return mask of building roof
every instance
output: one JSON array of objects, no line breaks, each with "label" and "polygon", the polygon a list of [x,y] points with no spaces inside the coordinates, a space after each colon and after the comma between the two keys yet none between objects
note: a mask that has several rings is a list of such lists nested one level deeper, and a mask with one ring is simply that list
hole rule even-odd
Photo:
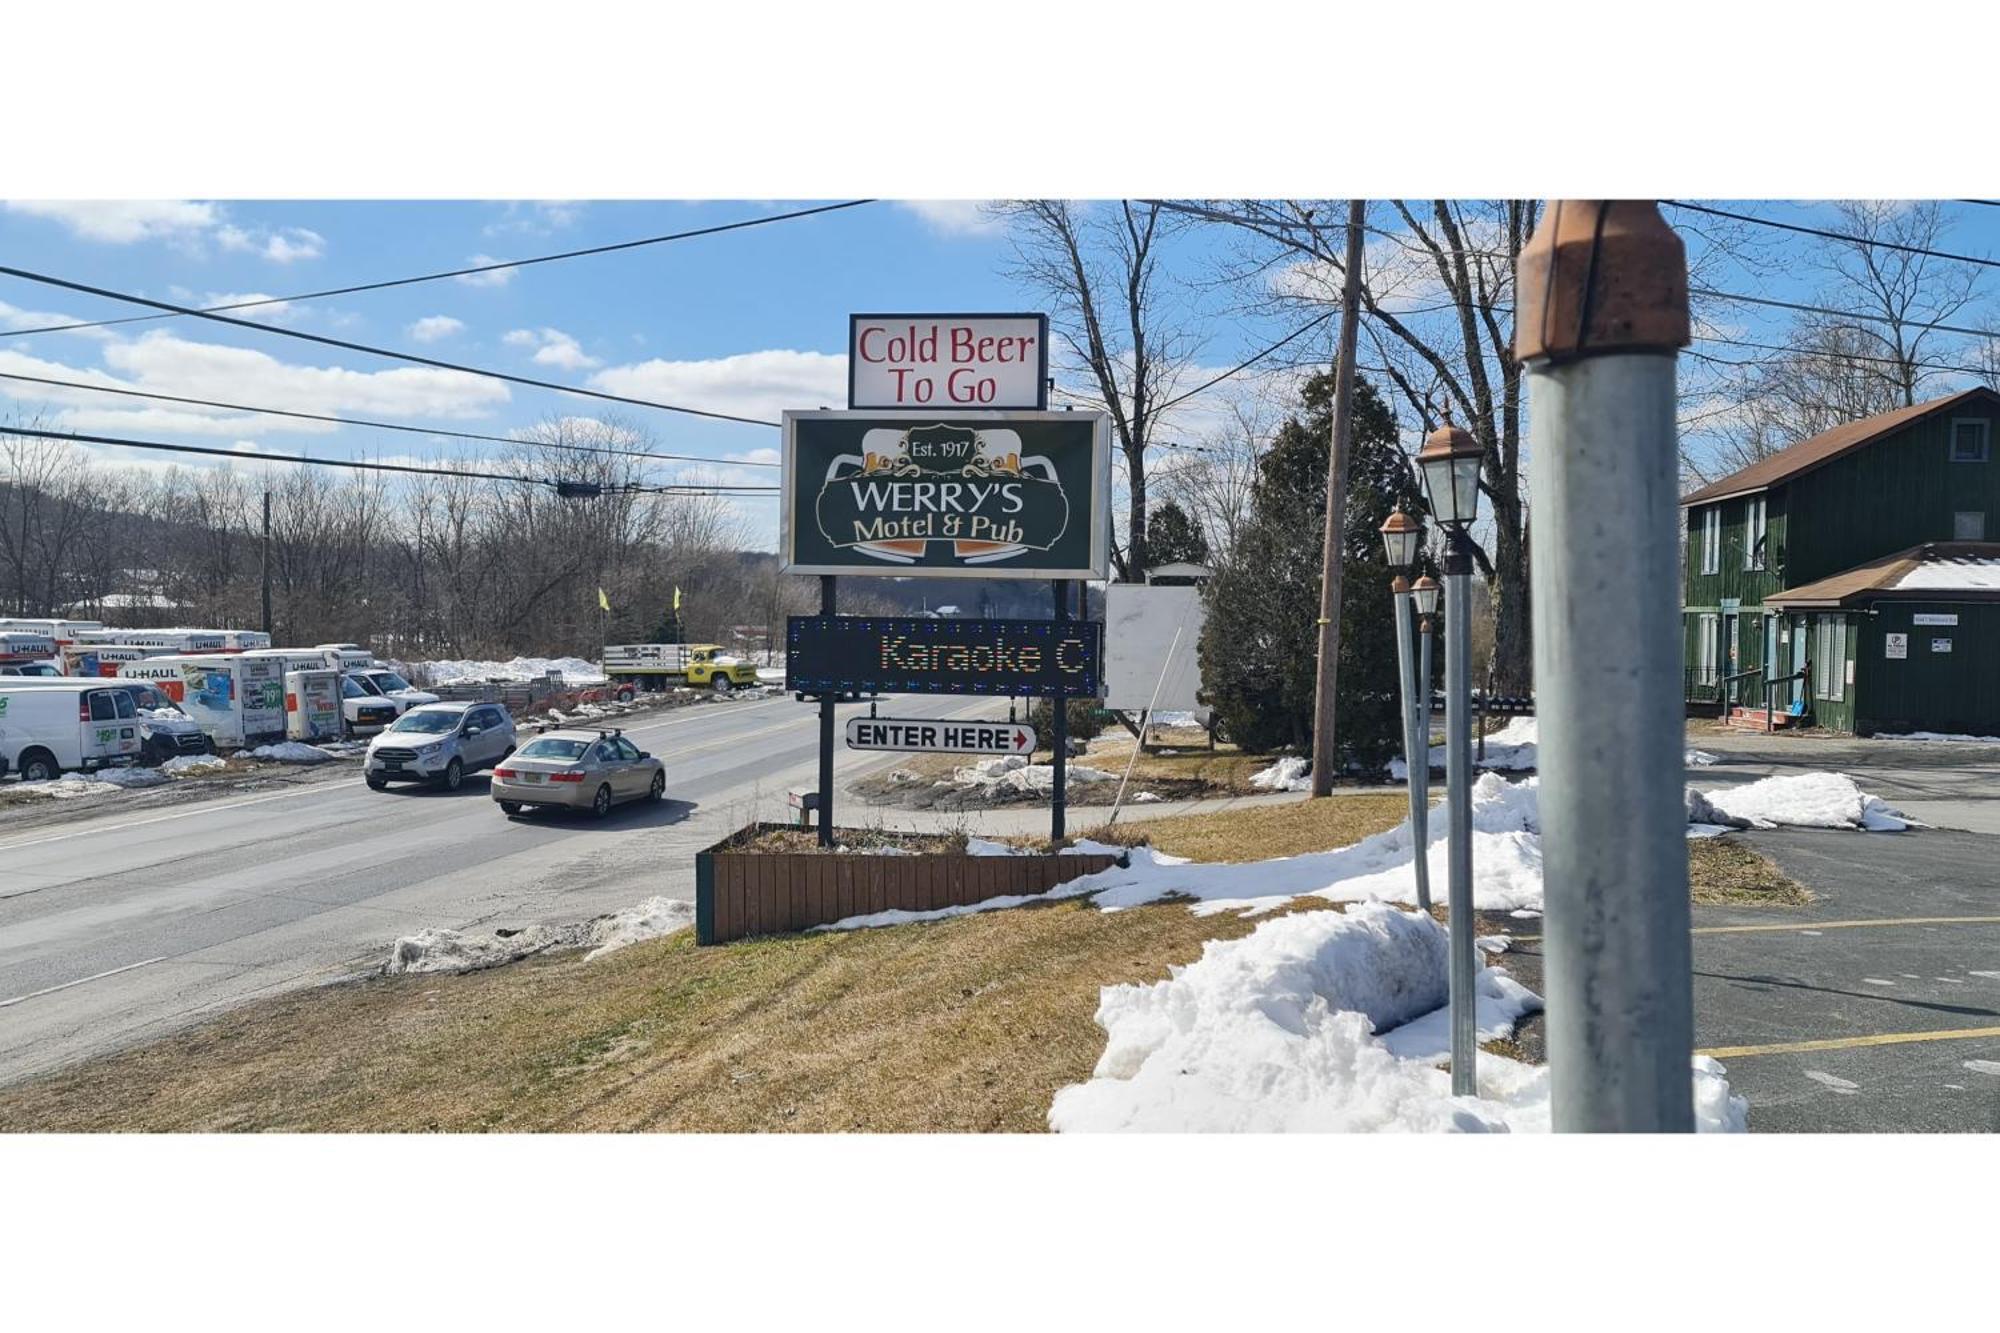
[{"label": "building roof", "polygon": [[1764,598],[1765,605],[1803,608],[1840,607],[1882,599],[1975,601],[2000,601],[2000,542],[1937,542],[1916,546]]},{"label": "building roof", "polygon": [[1683,507],[1766,490],[1866,446],[1895,431],[1933,415],[1977,402],[2000,407],[2000,395],[1981,385],[1957,393],[1846,423],[1797,443],[1681,497]]}]

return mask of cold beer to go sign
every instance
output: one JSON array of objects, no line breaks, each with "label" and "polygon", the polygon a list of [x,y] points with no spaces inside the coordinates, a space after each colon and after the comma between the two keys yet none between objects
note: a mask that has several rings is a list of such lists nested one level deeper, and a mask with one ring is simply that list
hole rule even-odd
[{"label": "cold beer to go sign", "polygon": [[849,407],[868,409],[984,408],[1041,410],[1047,407],[1048,347],[1045,314],[858,314],[850,316]]}]

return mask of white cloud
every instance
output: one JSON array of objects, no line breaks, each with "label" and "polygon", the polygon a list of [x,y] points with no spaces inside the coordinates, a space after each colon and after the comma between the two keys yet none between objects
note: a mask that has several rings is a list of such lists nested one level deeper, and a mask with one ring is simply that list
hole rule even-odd
[{"label": "white cloud", "polygon": [[140,201],[93,200],[86,201],[12,200],[4,205],[9,211],[56,220],[84,239],[113,244],[126,244],[157,238],[184,239],[199,235],[220,221],[223,212],[215,204],[172,200]]},{"label": "white cloud", "polygon": [[584,211],[584,205],[575,201],[545,200],[541,201],[516,201],[505,204],[505,214],[500,220],[487,224],[482,230],[483,235],[496,236],[514,234],[540,236],[574,225]]},{"label": "white cloud", "polygon": [[[455,279],[462,284],[479,287],[503,287],[513,279],[516,269],[504,268],[488,272],[462,275]],[[469,257],[466,262],[468,267],[484,266],[502,262],[489,255],[477,254]]]},{"label": "white cloud", "polygon": [[312,230],[296,227],[284,227],[273,230],[249,229],[233,224],[225,224],[216,229],[214,236],[217,245],[225,251],[257,253],[273,262],[284,264],[303,259],[319,258],[324,250],[324,238]]},{"label": "white cloud", "polygon": [[[81,316],[23,309],[0,301],[0,328],[15,330],[38,328],[81,322]],[[75,336],[104,340],[117,336],[109,330],[101,328],[71,330]]]},{"label": "white cloud", "polygon": [[605,391],[706,410],[774,420],[782,410],[844,405],[848,386],[845,356],[785,349],[773,349],[708,360],[674,361],[659,359],[606,368],[590,378],[589,385]]},{"label": "white cloud", "polygon": [[944,234],[965,236],[996,234],[1005,230],[1004,220],[992,216],[987,212],[988,200],[972,199],[898,201],[898,206],[917,215],[934,230]]},{"label": "white cloud", "polygon": [[448,315],[434,315],[421,318],[409,325],[406,330],[407,335],[414,341],[427,344],[436,342],[462,332],[466,326],[462,321]]},{"label": "white cloud", "polygon": [[728,461],[752,464],[778,464],[782,462],[781,450],[773,447],[761,447],[747,450],[732,452],[724,456]]},{"label": "white cloud", "polygon": [[258,319],[282,322],[295,310],[289,301],[273,299],[268,293],[256,292],[239,293],[223,292],[208,292],[201,302],[204,309],[255,301],[267,303],[228,312],[233,318]]},{"label": "white cloud", "polygon": [[503,336],[502,342],[510,346],[535,349],[532,360],[538,364],[573,370],[588,369],[600,365],[601,361],[588,355],[574,337],[559,329],[545,327],[540,330],[514,329]]}]

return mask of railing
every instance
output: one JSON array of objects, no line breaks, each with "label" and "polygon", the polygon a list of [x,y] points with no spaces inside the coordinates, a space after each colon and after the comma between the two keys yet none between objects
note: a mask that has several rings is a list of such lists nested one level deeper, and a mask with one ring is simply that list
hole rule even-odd
[{"label": "railing", "polygon": [[1713,667],[1692,667],[1684,669],[1684,700],[1707,704],[1719,704],[1723,697],[1719,674]]},{"label": "railing", "polygon": [[1775,710],[1774,692],[1781,686],[1787,685],[1795,681],[1802,683],[1810,679],[1812,665],[1809,659],[1798,671],[1785,676],[1775,677],[1768,680],[1765,685],[1766,732],[1772,732],[1775,728],[1774,718]]},{"label": "railing", "polygon": [[1720,681],[1720,686],[1725,693],[1729,704],[1735,706],[1740,696],[1736,686],[1738,682],[1754,677],[1762,677],[1765,673],[1763,666],[1759,666],[1723,676]]}]

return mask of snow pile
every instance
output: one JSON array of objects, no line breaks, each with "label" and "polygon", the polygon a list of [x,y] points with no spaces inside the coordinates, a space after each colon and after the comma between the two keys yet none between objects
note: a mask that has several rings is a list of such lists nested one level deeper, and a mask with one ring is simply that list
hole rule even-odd
[{"label": "snow pile", "polygon": [[1698,749],[1687,749],[1684,753],[1684,765],[1689,766],[1711,766],[1720,762],[1717,755]]},{"label": "snow pile", "polygon": [[1813,772],[1798,775],[1771,777],[1741,786],[1698,793],[1712,810],[1724,817],[1706,822],[1732,822],[1751,827],[1770,828],[1779,826],[1900,831],[1919,825],[1874,795],[1862,792],[1851,777],[1841,773]]},{"label": "snow pile", "polygon": [[1920,731],[1899,734],[1877,733],[1868,738],[1879,741],[1898,741],[2000,745],[2000,736],[1987,736],[1958,733],[1941,733]]},{"label": "snow pile", "polygon": [[188,714],[176,707],[170,705],[156,708],[140,707],[136,709],[138,716],[150,719],[172,721],[182,721],[191,720]]},{"label": "snow pile", "polygon": [[588,961],[636,943],[670,934],[691,926],[694,921],[694,905],[691,901],[654,896],[634,906],[595,920],[591,923],[594,947],[584,958]]},{"label": "snow pile", "polygon": [[[1546,1131],[1550,1124],[1548,1071],[1498,1056],[1479,1055],[1480,1097],[1453,1098],[1442,1061],[1449,1051],[1448,1015],[1444,1009],[1447,932],[1430,918],[1373,902],[1347,911],[1300,914],[1267,922],[1243,940],[1208,943],[1201,958],[1161,982],[1103,987],[1097,1017],[1108,1042],[1090,1080],[1057,1092],[1048,1119],[1057,1131],[1255,1132]],[[1518,1018],[1540,1008],[1540,999],[1498,969],[1481,968],[1474,993],[1481,1040],[1510,1035]],[[1731,1095],[1719,1065],[1698,1056],[1691,1071],[1700,1130],[1743,1130],[1747,1103]]]},{"label": "snow pile", "polygon": [[2000,590],[2000,560],[1981,558],[1956,558],[1952,559],[1927,559],[1902,576],[1894,586],[1900,590],[1960,591],[1965,590]]},{"label": "snow pile", "polygon": [[74,773],[64,774],[60,781],[70,783],[81,783],[119,789],[133,789],[163,785],[171,780],[157,769],[132,767],[100,769],[89,775]]},{"label": "snow pile", "polygon": [[1282,758],[1251,776],[1249,782],[1252,787],[1270,791],[1304,791],[1310,789],[1310,781],[1307,775],[1309,764],[1307,759],[1296,757]]},{"label": "snow pile", "polygon": [[412,664],[414,670],[421,673],[433,685],[494,681],[519,682],[544,679],[551,670],[558,672],[565,681],[598,682],[607,678],[600,664],[573,657],[548,658],[534,657],[516,657],[505,662],[488,660],[443,660]]},{"label": "snow pile", "polygon": [[[1474,738],[1474,767],[1483,770],[1519,772],[1537,769],[1538,720],[1531,716],[1513,718],[1497,731],[1488,734],[1485,739],[1485,758],[1478,758],[1477,737]],[[1405,758],[1398,757],[1390,761],[1389,772],[1392,781],[1407,781],[1409,770]],[[1432,769],[1443,769],[1447,762],[1447,746],[1435,745],[1429,748],[1429,764]]]},{"label": "snow pile", "polygon": [[[950,785],[987,794],[1001,793],[1048,794],[1053,790],[1054,772],[1052,765],[1030,763],[1024,755],[1007,755],[983,759],[969,766],[956,769],[948,781]],[[1115,781],[1119,774],[1072,763],[1066,770],[1069,783],[1090,783]]]},{"label": "snow pile", "polygon": [[218,755],[184,755],[170,758],[161,765],[159,771],[173,777],[183,777],[212,772],[226,768],[228,762]]},{"label": "snow pile", "polygon": [[239,751],[235,757],[291,764],[317,764],[339,757],[327,750],[301,742],[289,741],[263,745],[250,749]]},{"label": "snow pile", "polygon": [[694,914],[693,903],[653,896],[630,908],[584,921],[552,925],[539,923],[519,930],[476,935],[448,929],[428,928],[398,939],[382,969],[386,973],[464,973],[504,965],[551,949],[587,947],[586,961],[648,939],[660,937],[691,926]]}]

